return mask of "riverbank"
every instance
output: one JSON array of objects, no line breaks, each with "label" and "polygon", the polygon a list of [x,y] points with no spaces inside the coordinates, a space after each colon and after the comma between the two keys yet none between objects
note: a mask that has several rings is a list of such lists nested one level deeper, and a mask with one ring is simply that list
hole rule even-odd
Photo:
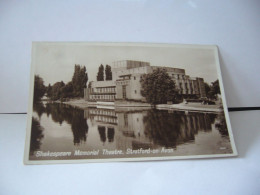
[{"label": "riverbank", "polygon": [[222,110],[222,108],[220,108],[220,105],[203,105],[200,103],[189,103],[187,104],[182,103],[178,104],[174,104],[170,105],[166,104],[162,104],[156,105],[156,108],[160,110],[172,110],[191,111],[208,112],[221,112]]},{"label": "riverbank", "polygon": [[[96,107],[112,109],[116,109],[131,108],[132,111],[135,108],[139,110],[142,109],[150,109],[151,105],[147,103],[133,102],[120,101],[112,102],[89,102],[85,101],[82,97],[82,99],[70,99],[72,100],[66,102],[62,102],[62,103],[83,109],[90,107]],[[165,104],[159,104],[155,107],[159,110],[178,110],[185,111],[204,112],[221,112],[222,110],[221,106],[217,104],[218,105],[203,105],[199,103],[190,103],[186,104],[183,103],[179,104],[171,104],[173,105]]]},{"label": "riverbank", "polygon": [[68,101],[64,102],[61,102],[61,103],[73,106],[73,107],[77,107],[82,109],[90,107],[89,106],[87,101],[86,101],[82,98],[78,99],[72,99]]}]

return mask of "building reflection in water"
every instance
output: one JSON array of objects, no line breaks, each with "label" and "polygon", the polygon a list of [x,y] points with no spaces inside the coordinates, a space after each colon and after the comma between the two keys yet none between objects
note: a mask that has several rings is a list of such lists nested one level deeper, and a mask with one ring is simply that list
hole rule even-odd
[{"label": "building reflection in water", "polygon": [[108,140],[109,142],[113,142],[114,140],[115,131],[113,127],[108,127],[107,136],[108,134]]},{"label": "building reflection in water", "polygon": [[174,148],[178,145],[188,142],[194,142],[196,133],[197,135],[199,131],[207,132],[211,132],[217,116],[216,114],[189,112],[176,111],[154,110],[134,111],[124,110],[116,111],[111,109],[97,108],[89,108],[84,111],[84,117],[90,119],[92,123],[97,125],[97,129],[99,133],[100,139],[103,143],[108,142],[115,142],[116,148],[125,150],[128,148],[136,149],[141,148],[154,148],[161,147]]},{"label": "building reflection in water", "polygon": [[[69,140],[74,140],[66,143],[66,147],[70,147],[74,149],[81,145],[85,149],[96,147],[100,149],[104,148],[126,150],[129,148],[133,149],[162,148],[175,148],[179,145],[194,142],[198,133],[203,134],[212,135],[218,130],[221,136],[228,137],[228,132],[226,123],[224,113],[213,114],[211,113],[185,112],[181,111],[145,109],[127,108],[108,109],[102,108],[88,108],[84,110],[73,107],[68,105],[55,103],[42,104],[34,105],[34,116],[32,119],[32,126],[30,148],[30,155],[39,150],[48,142],[44,139],[49,139],[51,132],[56,130],[52,124],[54,123],[69,128]],[[63,144],[63,132],[56,131],[56,136],[57,144]],[[93,139],[89,143],[87,139]]]}]

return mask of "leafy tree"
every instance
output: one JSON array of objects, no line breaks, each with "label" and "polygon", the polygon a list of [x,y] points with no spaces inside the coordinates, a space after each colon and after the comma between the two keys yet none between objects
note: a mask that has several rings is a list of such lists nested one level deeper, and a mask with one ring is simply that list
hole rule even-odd
[{"label": "leafy tree", "polygon": [[206,96],[208,97],[209,96],[210,86],[208,83],[204,82],[205,90]]},{"label": "leafy tree", "polygon": [[142,86],[141,94],[146,98],[147,102],[148,102],[154,105],[157,104],[163,103],[167,103],[167,101],[176,101],[177,94],[177,90],[176,90],[174,81],[171,78],[167,73],[165,69],[159,69],[159,68],[155,70],[154,69],[153,73],[146,74],[141,77],[141,88]]},{"label": "leafy tree", "polygon": [[84,96],[84,89],[86,86],[88,79],[88,75],[86,71],[86,67],[85,66],[81,67],[80,65],[75,65],[74,68],[74,73],[71,81],[66,84],[62,81],[60,82],[56,82],[52,87],[49,83],[49,85],[47,88],[47,96],[51,98],[53,100],[63,100],[63,98],[82,97]]},{"label": "leafy tree", "polygon": [[48,97],[50,98],[52,96],[51,91],[52,93],[52,86],[49,84],[46,90],[47,96]]},{"label": "leafy tree", "polygon": [[64,86],[61,88],[61,98],[66,98],[73,97],[74,96],[73,91],[73,85],[71,80],[70,82],[69,82]]},{"label": "leafy tree", "polygon": [[212,86],[211,90],[212,90],[214,94],[220,94],[220,91],[219,82],[217,79],[216,81],[212,82]]},{"label": "leafy tree", "polygon": [[40,99],[44,96],[46,89],[44,85],[44,81],[43,80],[39,75],[35,75],[34,82],[34,102],[36,102],[40,101]]},{"label": "leafy tree", "polygon": [[59,82],[57,82],[52,86],[51,95],[51,99],[55,101],[61,98],[62,92],[62,90],[61,90],[65,85],[63,81]]},{"label": "leafy tree", "polygon": [[92,86],[92,82],[91,80],[88,84],[88,88],[91,88]]},{"label": "leafy tree", "polygon": [[220,93],[219,81],[217,80],[213,82],[212,82],[208,89],[207,85],[205,85],[206,93],[207,97],[211,99],[216,99],[218,93],[219,95]]},{"label": "leafy tree", "polygon": [[106,80],[112,80],[112,75],[111,66],[107,65],[106,64],[105,70]]},{"label": "leafy tree", "polygon": [[97,74],[97,81],[104,81],[104,67],[102,64],[99,66],[99,70]]},{"label": "leafy tree", "polygon": [[88,75],[86,71],[86,67],[85,66],[81,67],[80,65],[75,65],[74,68],[74,74],[72,78],[73,94],[76,97],[83,97],[84,95],[84,89],[86,86],[88,79]]}]

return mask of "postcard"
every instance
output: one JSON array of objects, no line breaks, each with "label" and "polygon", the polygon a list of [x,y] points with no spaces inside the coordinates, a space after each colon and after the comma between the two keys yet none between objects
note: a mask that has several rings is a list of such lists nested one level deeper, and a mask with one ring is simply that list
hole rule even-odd
[{"label": "postcard", "polygon": [[237,154],[228,114],[222,80],[217,46],[209,45],[154,44],[150,43],[95,43],[73,42],[33,42],[32,47],[32,56],[29,103],[24,160],[25,164],[79,163],[92,162],[161,160],[224,157],[236,156]]}]

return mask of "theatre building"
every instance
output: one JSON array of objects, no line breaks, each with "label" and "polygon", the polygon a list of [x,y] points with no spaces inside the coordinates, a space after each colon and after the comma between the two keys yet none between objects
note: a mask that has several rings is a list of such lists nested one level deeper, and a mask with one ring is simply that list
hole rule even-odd
[{"label": "theatre building", "polygon": [[185,70],[183,69],[169,67],[155,66],[150,66],[150,62],[146,62],[127,60],[122,61],[117,61],[113,63],[112,68],[112,81],[91,81],[91,88],[87,88],[85,91],[85,101],[107,101],[113,102],[116,100],[130,100],[141,101],[145,102],[145,98],[141,94],[141,85],[140,80],[143,75],[151,73],[157,69],[165,69],[169,76],[174,80],[176,88],[178,89],[179,94],[185,98],[195,98],[206,97],[205,91],[205,87],[203,78],[191,77],[185,74]]}]

